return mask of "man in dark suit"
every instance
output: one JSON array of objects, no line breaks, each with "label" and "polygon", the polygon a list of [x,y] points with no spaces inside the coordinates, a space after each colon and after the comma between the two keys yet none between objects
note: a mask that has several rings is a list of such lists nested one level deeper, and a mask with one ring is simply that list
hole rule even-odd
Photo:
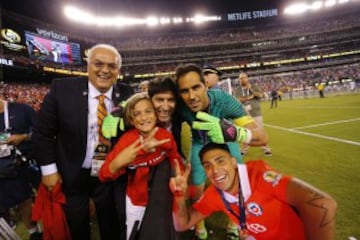
[{"label": "man in dark suit", "polygon": [[73,240],[90,238],[89,198],[92,198],[95,204],[101,238],[105,240],[110,239],[119,239],[120,230],[114,202],[113,182],[100,183],[97,176],[91,169],[99,159],[96,157],[103,138],[99,132],[98,113],[99,96],[104,95],[107,112],[111,112],[122,100],[126,100],[132,93],[132,89],[124,85],[116,84],[121,68],[121,56],[113,45],[99,44],[91,48],[88,53],[88,78],[79,78],[57,79],[53,81],[50,91],[45,98],[33,131],[33,141],[37,160],[41,167],[42,175],[42,183],[50,190],[60,181],[68,203],[63,207]]}]

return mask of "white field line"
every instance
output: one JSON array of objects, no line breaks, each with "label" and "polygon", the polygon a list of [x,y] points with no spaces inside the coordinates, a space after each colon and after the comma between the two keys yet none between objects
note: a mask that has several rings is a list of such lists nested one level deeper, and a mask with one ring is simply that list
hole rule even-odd
[{"label": "white field line", "polygon": [[291,129],[278,126],[267,124],[263,124],[266,126],[272,128],[277,129],[294,133],[296,133],[309,136],[325,139],[335,141],[349,144],[354,145],[360,146],[360,142],[353,141],[341,139],[339,138],[331,137],[318,134],[311,133],[300,131],[295,129]]},{"label": "white field line", "polygon": [[[290,106],[286,106],[283,108],[300,109],[359,109],[360,107],[360,106],[302,106],[294,107]],[[284,107],[282,106],[281,106],[282,108]]]},{"label": "white field line", "polygon": [[338,121],[330,122],[319,124],[310,125],[301,127],[296,127],[292,129],[303,129],[316,127],[321,126],[336,124],[341,123],[345,123],[349,122],[358,121],[360,120],[360,118],[353,118],[355,119],[342,120]]}]

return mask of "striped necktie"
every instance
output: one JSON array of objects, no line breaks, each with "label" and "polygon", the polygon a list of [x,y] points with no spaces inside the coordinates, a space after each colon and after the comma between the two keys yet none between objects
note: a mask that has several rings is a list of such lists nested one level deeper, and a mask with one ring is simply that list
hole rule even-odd
[{"label": "striped necktie", "polygon": [[97,108],[97,121],[99,132],[99,143],[104,145],[109,146],[111,145],[110,141],[104,137],[101,130],[102,128],[102,124],[104,119],[107,115],[107,111],[105,103],[105,95],[100,95],[97,97],[99,101]]}]

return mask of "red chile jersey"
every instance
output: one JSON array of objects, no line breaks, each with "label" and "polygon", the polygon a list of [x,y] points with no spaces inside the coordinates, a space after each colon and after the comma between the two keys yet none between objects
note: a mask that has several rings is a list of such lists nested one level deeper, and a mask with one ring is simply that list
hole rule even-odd
[{"label": "red chile jersey", "polygon": [[[246,225],[250,236],[246,239],[257,240],[305,240],[304,226],[300,218],[290,205],[286,203],[286,190],[291,177],[282,175],[275,171],[263,161],[258,160],[256,161],[250,161],[245,164],[238,164],[238,171],[241,181],[241,185],[244,197],[246,213]],[[208,216],[215,212],[220,211],[225,212],[239,227],[239,219],[230,212],[226,207],[222,199],[220,194],[212,184],[206,190],[203,195],[193,206],[198,211],[203,215]],[[234,212],[239,216],[238,196],[233,196],[223,191],[225,198]]]},{"label": "red chile jersey", "polygon": [[[127,166],[129,167],[133,166],[134,170],[128,172],[127,194],[134,205],[141,206],[146,206],[148,201],[148,186],[149,171],[151,166],[154,166],[160,163],[166,159],[169,159],[171,165],[174,166],[174,160],[177,159],[182,169],[184,169],[184,166],[181,157],[177,151],[177,146],[172,134],[163,128],[159,128],[154,137],[158,140],[166,139],[170,139],[170,141],[158,146],[154,152],[145,152],[144,150],[140,150],[132,163]],[[118,172],[114,174],[110,174],[109,167],[110,163],[114,160],[119,153],[134,142],[141,137],[137,129],[131,129],[124,133],[116,144],[111,152],[107,156],[104,163],[101,168],[99,174],[100,181],[114,180],[121,175],[126,173],[127,169],[123,168]]]}]

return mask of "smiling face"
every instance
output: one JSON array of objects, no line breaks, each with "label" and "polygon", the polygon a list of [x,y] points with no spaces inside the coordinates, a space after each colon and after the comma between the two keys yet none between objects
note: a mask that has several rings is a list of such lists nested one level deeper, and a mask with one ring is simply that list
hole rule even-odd
[{"label": "smiling face", "polygon": [[87,67],[89,81],[93,84],[95,88],[104,93],[104,92],[108,91],[111,87],[116,81],[118,77],[120,72],[119,67],[119,60],[117,55],[112,51],[108,49],[104,48],[96,48],[92,54]]},{"label": "smiling face", "polygon": [[165,91],[167,92],[163,92],[155,94],[152,98],[152,102],[154,106],[158,119],[158,121],[164,124],[168,124],[172,121],[172,116],[174,113],[176,105],[176,100],[174,95],[172,91]]},{"label": "smiling face", "polygon": [[142,135],[145,136],[151,132],[155,127],[157,118],[156,117],[155,111],[150,99],[144,99],[137,102],[134,106],[131,116],[131,123],[135,128],[139,130]]},{"label": "smiling face", "polygon": [[203,154],[202,159],[202,163],[206,174],[211,183],[216,186],[219,190],[225,191],[231,194],[237,194],[238,190],[238,185],[239,181],[238,176],[236,165],[237,163],[235,158],[230,155],[230,153],[222,149],[217,148],[209,150]]},{"label": "smiling face", "polygon": [[178,87],[180,96],[188,107],[193,112],[203,111],[207,109],[209,105],[209,99],[207,93],[207,88],[204,83],[200,79],[199,74],[194,71],[191,71],[181,76],[178,80]]}]

